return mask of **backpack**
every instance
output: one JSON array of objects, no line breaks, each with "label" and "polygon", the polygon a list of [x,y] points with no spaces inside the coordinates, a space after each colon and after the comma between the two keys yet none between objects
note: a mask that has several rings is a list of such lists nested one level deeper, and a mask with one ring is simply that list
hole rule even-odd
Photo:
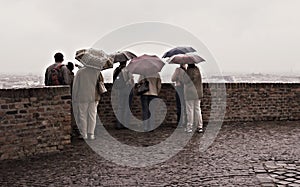
[{"label": "backpack", "polygon": [[51,69],[49,77],[49,85],[62,85],[63,83],[62,69],[63,64],[60,64],[58,65],[52,69]]},{"label": "backpack", "polygon": [[114,78],[114,82],[113,83],[115,88],[120,89],[121,89],[126,87],[126,83],[122,72],[122,69],[119,68],[117,69],[116,70]]}]

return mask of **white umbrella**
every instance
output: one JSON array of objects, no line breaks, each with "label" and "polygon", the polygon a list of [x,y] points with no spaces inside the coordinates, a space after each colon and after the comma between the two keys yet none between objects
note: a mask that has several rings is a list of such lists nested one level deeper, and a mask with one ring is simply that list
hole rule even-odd
[{"label": "white umbrella", "polygon": [[191,53],[189,54],[178,54],[173,56],[166,61],[170,64],[195,64],[205,61],[205,59],[204,59],[198,55],[196,54]]},{"label": "white umbrella", "polygon": [[114,60],[113,56],[107,54],[102,50],[100,50],[91,48],[89,49],[82,49],[77,51],[76,54],[75,58],[85,66],[101,70],[107,69],[109,68],[113,68],[113,60]]}]

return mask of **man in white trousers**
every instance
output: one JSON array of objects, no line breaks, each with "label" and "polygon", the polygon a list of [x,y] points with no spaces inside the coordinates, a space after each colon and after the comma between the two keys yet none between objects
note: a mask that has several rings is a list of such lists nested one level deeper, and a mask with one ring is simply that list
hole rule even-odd
[{"label": "man in white trousers", "polygon": [[202,79],[200,71],[198,67],[194,64],[188,64],[188,67],[183,77],[184,87],[184,93],[186,105],[187,121],[187,126],[186,131],[190,133],[192,132],[193,126],[195,124],[199,133],[203,132],[203,124],[201,110],[200,106],[201,102],[201,98],[203,97],[203,92]]},{"label": "man in white trousers", "polygon": [[94,140],[95,138],[94,134],[96,123],[97,112],[97,108],[100,98],[100,94],[97,88],[97,82],[103,82],[103,77],[100,71],[93,68],[86,67],[79,69],[74,78],[73,87],[72,100],[74,107],[74,114],[81,134],[83,139],[88,139]]}]

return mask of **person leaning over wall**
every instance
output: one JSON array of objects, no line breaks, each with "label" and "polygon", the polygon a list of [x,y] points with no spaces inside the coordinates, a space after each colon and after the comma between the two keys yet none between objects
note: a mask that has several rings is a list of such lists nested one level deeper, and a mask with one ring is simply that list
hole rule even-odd
[{"label": "person leaning over wall", "polygon": [[70,85],[70,81],[69,72],[68,68],[63,64],[61,63],[64,61],[64,57],[62,53],[57,53],[54,55],[55,63],[51,65],[46,69],[44,82],[46,86],[66,85]]},{"label": "person leaning over wall", "polygon": [[69,84],[72,89],[72,87],[74,79],[74,71],[73,73],[74,68],[74,64],[72,62],[68,62],[68,64],[66,66],[69,71],[68,73],[69,77],[70,81],[69,79]]},{"label": "person leaning over wall", "polygon": [[200,71],[198,67],[194,64],[188,64],[187,70],[183,77],[184,87],[184,94],[186,102],[187,124],[186,132],[192,133],[193,125],[196,125],[198,129],[197,128],[198,133],[203,132],[203,124],[201,110],[200,106],[201,102],[201,98],[203,97],[203,90],[202,79]]},{"label": "person leaning over wall", "polygon": [[184,127],[186,124],[186,113],[184,95],[184,85],[182,81],[182,78],[186,71],[186,66],[185,64],[181,64],[180,67],[176,68],[176,69],[172,76],[171,81],[174,82],[175,82],[176,98],[177,118],[178,127]]},{"label": "person leaning over wall", "polygon": [[124,62],[120,62],[120,66],[116,68],[113,74],[113,79],[114,87],[112,88],[116,89],[117,93],[118,106],[117,111],[117,120],[116,129],[120,129],[129,128],[130,124],[130,110],[133,97],[133,92],[134,82],[133,75],[125,68],[126,66],[126,61],[122,61]]},{"label": "person leaning over wall", "polygon": [[[155,74],[147,76],[147,77],[143,75],[140,75],[139,80],[139,82],[144,81],[149,81],[149,90],[141,95],[142,112],[142,116],[144,129],[145,132],[154,130],[155,126],[155,118],[157,111],[155,111],[155,108],[151,114],[150,113],[149,105],[152,100],[153,102],[156,97],[157,99],[161,89],[161,79],[159,73],[155,73]],[[156,104],[153,104],[153,106],[156,106]],[[150,119],[150,120],[147,119],[151,118]]]},{"label": "person leaning over wall", "polygon": [[94,132],[95,132],[97,112],[97,107],[101,97],[101,94],[98,88],[100,83],[104,83],[104,79],[100,70],[88,67],[84,67],[79,69],[74,78],[73,87],[72,101],[74,109],[74,114],[81,134],[83,139],[88,139],[94,140],[95,138]]}]

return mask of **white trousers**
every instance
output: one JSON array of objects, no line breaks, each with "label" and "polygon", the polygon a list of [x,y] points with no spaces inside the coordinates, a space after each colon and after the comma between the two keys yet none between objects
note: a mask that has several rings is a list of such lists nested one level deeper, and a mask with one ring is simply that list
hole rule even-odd
[{"label": "white trousers", "polygon": [[193,125],[196,125],[196,127],[201,128],[203,128],[203,124],[201,110],[200,106],[201,102],[202,101],[198,99],[196,100],[187,100],[185,101],[186,103],[187,122],[187,127],[188,129],[192,129]]},{"label": "white trousers", "polygon": [[76,108],[74,111],[75,118],[77,119],[76,121],[78,125],[80,131],[83,136],[87,135],[87,133],[94,135],[95,128],[96,124],[97,110],[98,101],[94,101],[96,102],[82,103],[76,103]]}]

